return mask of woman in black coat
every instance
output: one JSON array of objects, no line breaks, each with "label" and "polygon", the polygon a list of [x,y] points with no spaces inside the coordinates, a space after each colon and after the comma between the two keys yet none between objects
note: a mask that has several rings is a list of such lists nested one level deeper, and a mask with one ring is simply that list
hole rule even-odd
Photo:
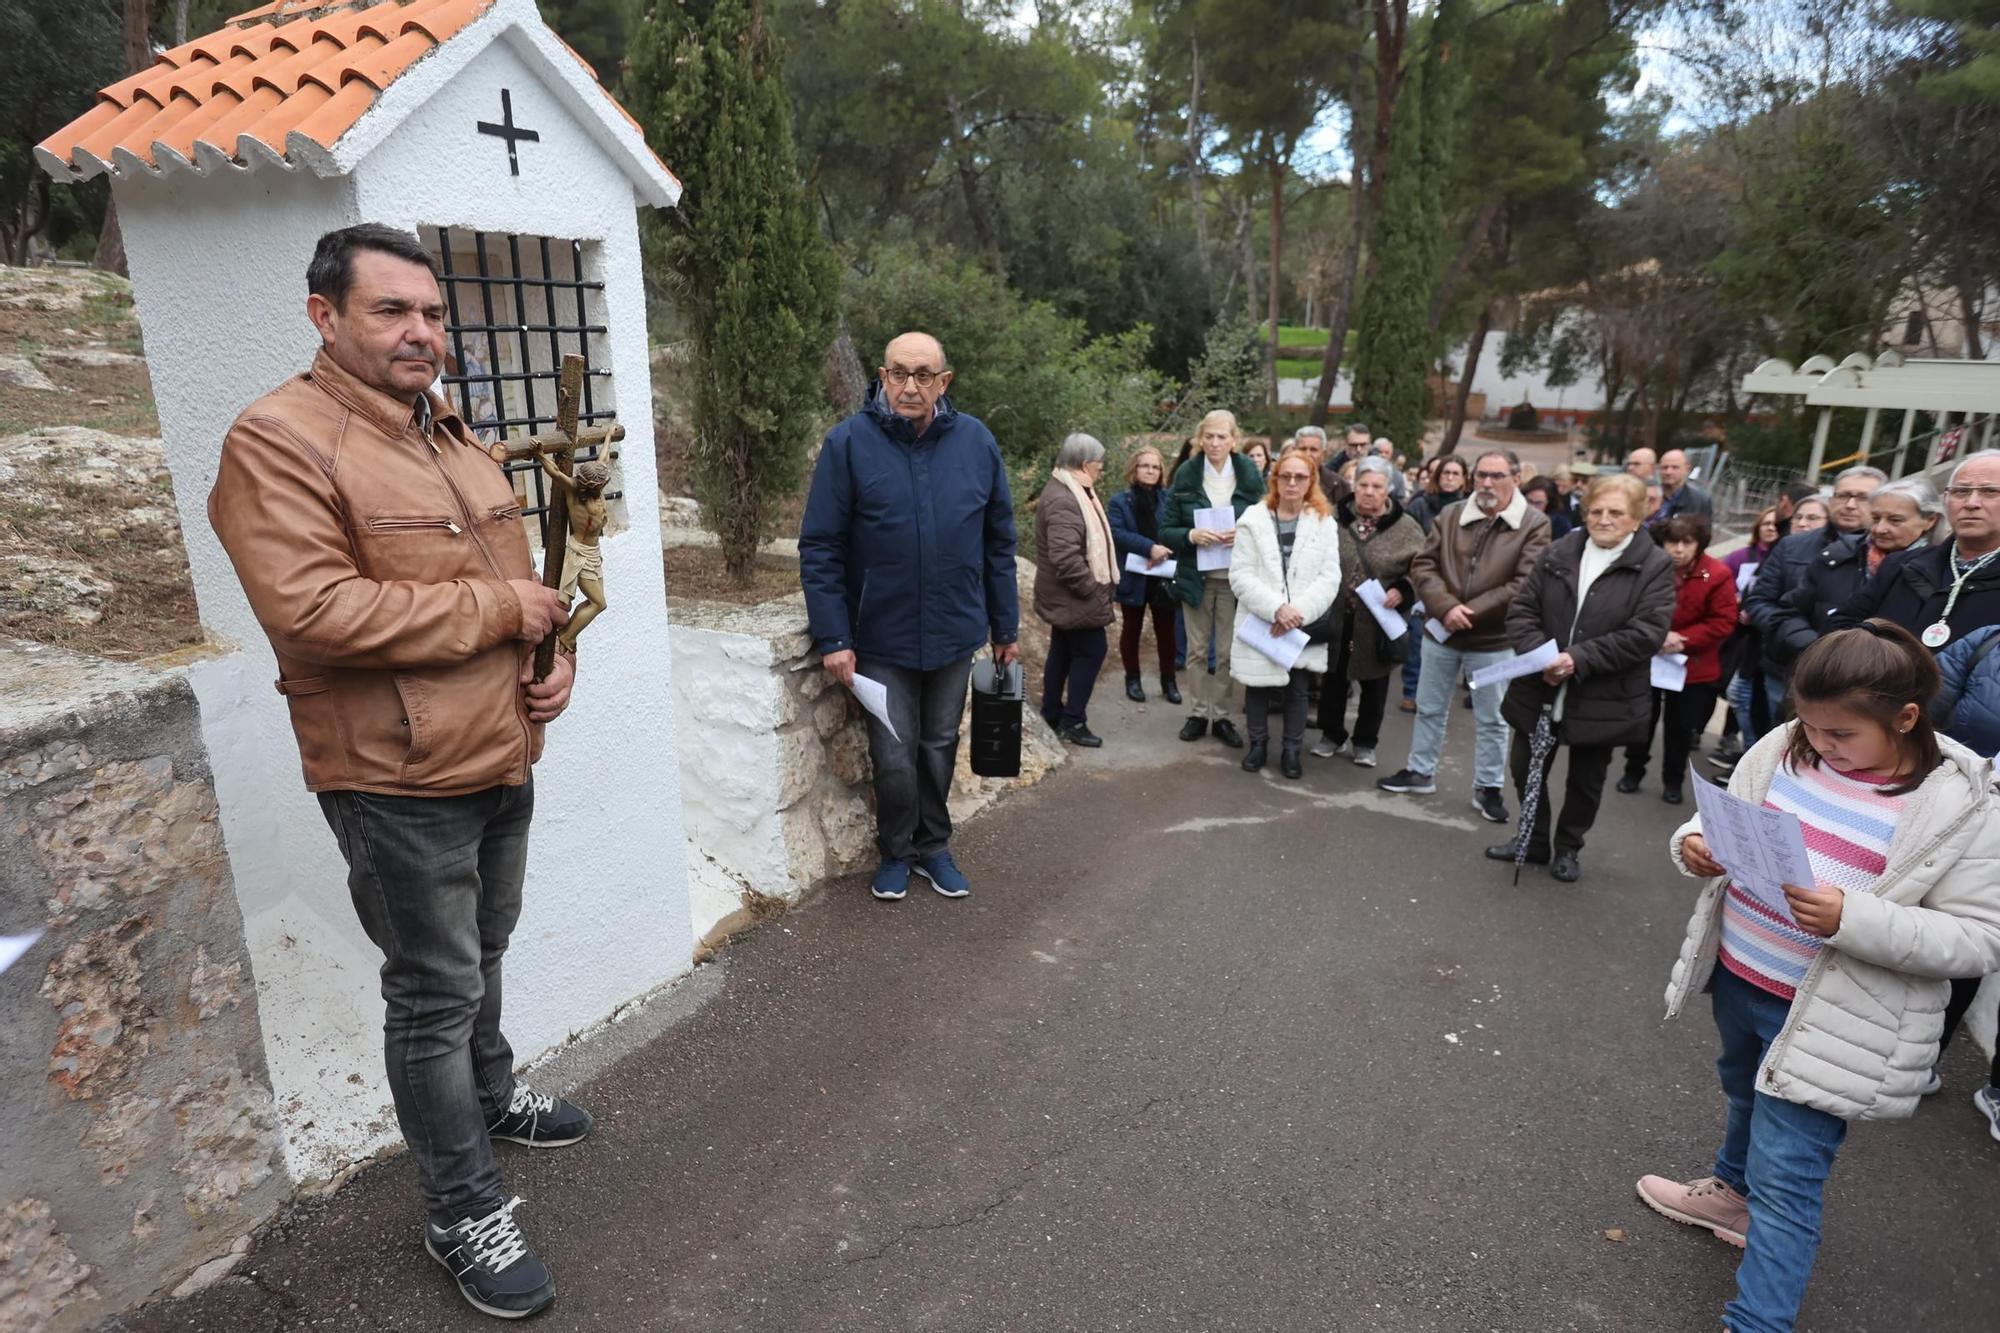
[{"label": "woman in black coat", "polygon": [[[1528,863],[1550,863],[1554,878],[1573,883],[1580,875],[1579,854],[1597,813],[1613,748],[1640,741],[1650,729],[1651,658],[1661,650],[1676,606],[1672,561],[1641,528],[1647,500],[1645,484],[1622,472],[1594,479],[1584,496],[1584,529],[1549,545],[1510,605],[1506,625],[1515,652],[1525,654],[1553,639],[1561,652],[1543,672],[1514,679],[1503,702],[1503,715],[1513,728],[1511,764],[1517,795],[1525,795],[1536,724],[1547,715],[1557,743],[1571,751],[1563,805],[1550,843],[1550,807],[1554,794],[1545,788],[1531,824],[1519,829],[1515,839],[1486,849],[1488,858],[1513,862],[1524,837]],[[1544,784],[1558,746],[1550,745],[1541,776]]]}]

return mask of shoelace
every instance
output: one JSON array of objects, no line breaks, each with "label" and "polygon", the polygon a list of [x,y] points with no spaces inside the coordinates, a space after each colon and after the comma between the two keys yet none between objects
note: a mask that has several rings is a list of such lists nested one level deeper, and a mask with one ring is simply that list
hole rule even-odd
[{"label": "shoelace", "polygon": [[527,1252],[526,1243],[512,1217],[513,1210],[523,1202],[517,1195],[503,1206],[475,1222],[464,1223],[463,1241],[475,1260],[495,1273],[503,1272]]},{"label": "shoelace", "polygon": [[1688,1184],[1689,1197],[1701,1197],[1722,1192],[1729,1188],[1718,1177],[1708,1177]]},{"label": "shoelace", "polygon": [[552,1096],[535,1093],[524,1085],[517,1084],[509,1105],[509,1114],[519,1114],[526,1110],[531,1110],[538,1115],[552,1113],[555,1106],[555,1100]]}]

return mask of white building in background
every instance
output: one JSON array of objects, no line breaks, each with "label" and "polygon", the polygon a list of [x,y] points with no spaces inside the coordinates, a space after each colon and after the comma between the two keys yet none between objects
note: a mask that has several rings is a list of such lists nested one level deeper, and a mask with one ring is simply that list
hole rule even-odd
[{"label": "white building in background", "polygon": [[[1534,404],[1547,425],[1553,425],[1576,413],[1594,414],[1603,411],[1604,387],[1600,377],[1587,371],[1575,383],[1554,388],[1547,383],[1544,372],[1537,370],[1507,375],[1501,369],[1501,354],[1505,341],[1504,331],[1495,330],[1484,342],[1472,386],[1475,402],[1483,395],[1487,417],[1503,417],[1507,409],[1524,401]],[[1281,379],[1279,384],[1281,405],[1310,405],[1318,382],[1314,379]],[[1337,378],[1330,403],[1337,414],[1354,402],[1350,363]],[[1454,346],[1447,358],[1455,373],[1462,369],[1466,344]]]},{"label": "white building in background", "polygon": [[[308,365],[319,339],[304,315],[305,268],[321,233],[367,220],[409,228],[434,248],[444,269],[456,361],[497,379],[445,385],[484,436],[550,429],[559,354],[582,350],[592,366],[586,409],[624,422],[622,501],[603,547],[612,607],[585,638],[577,691],[536,772],[538,808],[525,903],[507,963],[508,1033],[525,1062],[690,967],[692,944],[653,451],[652,414],[636,206],[673,206],[681,187],[581,61],[543,25],[532,0],[282,0],[162,55],[154,67],[104,90],[93,110],[36,149],[42,164],[62,181],[111,175],[201,619],[222,652],[192,669],[255,980],[286,1165],[295,1181],[320,1179],[396,1137],[381,1064],[379,956],[354,919],[335,842],[307,792],[270,651],[204,512],[225,430],[244,405]],[[516,479],[532,505],[540,478]]]}]

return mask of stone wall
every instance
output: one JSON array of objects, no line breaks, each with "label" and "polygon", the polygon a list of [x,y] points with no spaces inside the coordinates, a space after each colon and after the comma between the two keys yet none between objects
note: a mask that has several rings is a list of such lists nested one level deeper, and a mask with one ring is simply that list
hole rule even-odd
[{"label": "stone wall", "polygon": [[251,1230],[282,1203],[290,1187],[277,1165],[279,1136],[261,1044],[258,1005],[193,695],[182,673],[109,663],[56,650],[9,643],[0,645],[0,934],[46,933],[0,979],[0,1122],[8,1127],[0,1166],[0,1330],[79,1328],[176,1284],[193,1269],[215,1277],[240,1258]]},{"label": "stone wall", "polygon": [[[794,904],[825,882],[875,865],[872,773],[863,714],[850,692],[833,685],[810,646],[802,594],[749,607],[693,600],[673,602],[673,691],[680,718],[683,809],[692,875],[693,927],[698,940],[709,941],[773,906]],[[1064,759],[1062,746],[1030,707],[1021,776],[1004,780],[973,777],[966,748],[961,746],[950,804],[955,821],[965,819],[1005,792],[1033,782]]]}]

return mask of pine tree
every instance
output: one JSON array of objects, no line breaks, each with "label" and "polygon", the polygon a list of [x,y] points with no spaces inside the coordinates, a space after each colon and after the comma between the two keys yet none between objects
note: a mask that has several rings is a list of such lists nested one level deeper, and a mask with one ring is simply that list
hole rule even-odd
[{"label": "pine tree", "polygon": [[693,342],[694,477],[705,524],[718,535],[728,575],[741,586],[750,582],[758,544],[771,534],[776,500],[798,491],[810,442],[818,432],[824,351],[831,340],[838,276],[798,173],[778,44],[766,20],[763,0],[656,0],[630,45],[627,100],[656,150],[683,176],[686,194],[664,218],[661,252]]}]

